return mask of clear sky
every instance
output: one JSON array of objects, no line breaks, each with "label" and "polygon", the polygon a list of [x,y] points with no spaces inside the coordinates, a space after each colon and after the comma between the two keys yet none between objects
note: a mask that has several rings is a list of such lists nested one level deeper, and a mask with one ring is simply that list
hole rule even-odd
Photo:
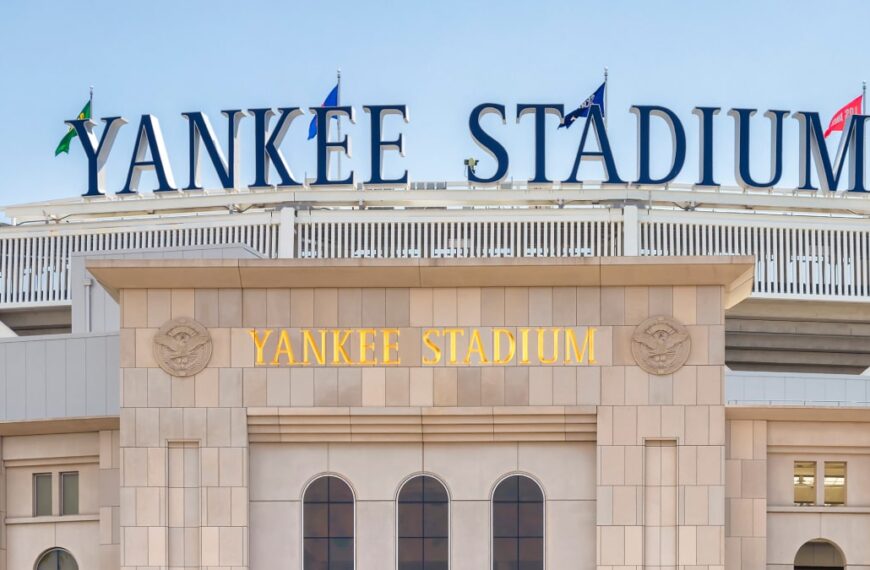
[{"label": "clear sky", "polygon": [[[79,195],[86,189],[86,159],[77,140],[69,155],[52,156],[66,129],[63,120],[74,118],[87,99],[89,85],[95,86],[95,116],[123,115],[132,123],[122,128],[107,167],[107,188],[116,192],[124,184],[139,116],[149,112],[160,119],[177,184],[186,185],[188,178],[187,123],[179,113],[200,110],[208,114],[222,139],[226,128],[220,109],[319,105],[335,82],[336,68],[342,69],[342,103],[357,106],[357,124],[343,128],[354,139],[352,165],[359,181],[369,178],[369,121],[361,105],[403,103],[410,107],[410,125],[391,120],[386,134],[405,133],[407,157],[389,153],[387,175],[406,168],[412,180],[462,180],[464,157],[484,157],[468,135],[468,112],[480,102],[498,102],[508,106],[508,125],[487,121],[486,128],[506,146],[511,156],[510,178],[529,179],[532,166],[532,121],[515,122],[515,103],[561,103],[572,110],[600,84],[604,66],[610,67],[608,129],[622,177],[631,180],[636,170],[636,119],[628,110],[632,104],[659,104],[673,109],[683,121],[690,141],[683,181],[693,181],[697,171],[697,121],[690,112],[696,104],[724,108],[716,120],[716,176],[722,184],[732,183],[733,120],[723,113],[734,106],[760,109],[753,131],[753,170],[760,178],[768,171],[768,127],[760,115],[766,109],[819,110],[825,123],[838,108],[860,93],[862,80],[870,78],[867,31],[870,4],[866,0],[706,1],[597,0],[473,2],[468,0],[410,1],[291,1],[151,0],[147,2],[5,0],[0,27],[0,104],[4,117],[0,139],[0,205]],[[557,131],[553,118],[548,127],[548,175],[559,180],[569,175],[583,124]],[[315,170],[315,143],[306,140],[308,116],[296,121],[285,139],[285,152],[297,177]],[[797,177],[797,122],[787,120],[784,186],[795,185]],[[252,120],[241,126],[242,180],[252,182]],[[664,154],[666,138],[656,129],[657,154]],[[205,184],[215,187],[217,179],[205,168]],[[596,178],[596,168],[583,168],[580,177]],[[142,189],[154,188],[155,179],[144,175]],[[656,159],[660,175],[668,157]],[[491,163],[482,162],[482,174],[491,173]]]}]

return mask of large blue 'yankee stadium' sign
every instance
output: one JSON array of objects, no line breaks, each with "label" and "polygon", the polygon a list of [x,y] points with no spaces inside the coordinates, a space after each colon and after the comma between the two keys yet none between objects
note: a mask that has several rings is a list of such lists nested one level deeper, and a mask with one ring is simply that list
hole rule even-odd
[{"label": "large blue 'yankee stadium' sign", "polygon": [[[291,123],[304,113],[298,106],[224,111],[226,135],[222,144],[207,116],[200,112],[181,113],[189,125],[189,182],[184,188],[176,185],[157,117],[148,114],[141,117],[125,184],[117,194],[137,193],[142,172],[154,171],[159,185],[153,191],[201,190],[200,173],[202,149],[224,188],[260,188],[301,186],[292,172],[280,146]],[[727,113],[735,122],[734,176],[739,185],[746,188],[770,188],[779,183],[783,174],[783,125],[789,115],[799,122],[799,190],[817,190],[812,179],[814,165],[821,189],[865,192],[865,115],[851,115],[842,135],[838,150],[833,158],[828,152],[818,112],[771,110],[764,114],[770,121],[771,154],[769,178],[760,180],[753,177],[750,168],[750,130],[756,109],[734,108]],[[661,106],[635,105],[629,110],[638,117],[637,178],[629,181],[619,175],[601,109],[594,104],[588,110],[570,176],[561,183],[581,183],[580,166],[587,161],[599,162],[605,174],[604,183],[654,185],[669,183],[680,174],[688,155],[684,124],[672,110]],[[105,194],[103,171],[120,128],[128,122],[122,117],[106,117],[99,139],[94,132],[97,124],[88,118],[66,121],[77,132],[90,166],[86,197]],[[392,150],[404,155],[404,139],[400,133],[395,140],[383,140],[383,121],[392,114],[408,123],[408,108],[404,105],[368,105],[361,108],[371,116],[370,142],[371,162],[367,186],[398,186],[408,182],[407,170],[400,178],[383,178],[384,152]],[[481,124],[482,116],[495,113],[505,124],[509,113],[503,104],[485,103],[476,106],[468,116],[471,138],[494,159],[494,166],[486,174],[471,168],[467,170],[468,181],[479,185],[496,184],[507,177],[510,164],[509,153],[493,134],[486,131]],[[545,167],[546,147],[546,115],[564,117],[563,104],[517,104],[515,115],[517,123],[528,114],[534,123],[534,176],[529,183],[550,184]],[[697,107],[693,110],[700,133],[697,155],[700,162],[698,186],[718,186],[713,168],[713,138],[714,118],[721,110],[716,107]],[[317,129],[317,171],[312,187],[352,185],[354,172],[342,179],[330,179],[330,157],[350,154],[350,136],[334,141],[329,140],[328,129]],[[240,122],[248,116],[254,123],[254,176],[247,185],[238,179],[238,135]],[[670,160],[664,176],[651,175],[651,124],[658,120],[670,130]],[[352,106],[310,107],[320,125],[326,125],[335,117],[355,122],[355,110]],[[589,142],[590,136],[596,138],[596,144]],[[844,184],[844,168],[849,180]]]}]

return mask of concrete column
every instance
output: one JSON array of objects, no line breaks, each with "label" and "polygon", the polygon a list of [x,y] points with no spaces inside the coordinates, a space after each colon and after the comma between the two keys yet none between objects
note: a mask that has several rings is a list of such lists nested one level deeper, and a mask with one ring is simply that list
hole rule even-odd
[{"label": "concrete column", "polygon": [[99,570],[117,570],[120,566],[120,457],[119,438],[120,432],[116,430],[105,430],[100,432],[99,467],[99,486],[100,546],[100,565]]},{"label": "concrete column", "polygon": [[767,500],[767,421],[735,420],[728,422],[729,442],[726,458],[726,469],[728,496],[726,504],[729,514],[729,524],[726,530],[726,569],[745,570],[765,567],[766,560]]},{"label": "concrete column", "polygon": [[628,256],[638,256],[640,251],[639,223],[637,206],[633,205],[626,205],[623,209],[623,255]]},{"label": "concrete column", "polygon": [[288,207],[284,207],[279,212],[278,258],[295,258],[295,209]]}]

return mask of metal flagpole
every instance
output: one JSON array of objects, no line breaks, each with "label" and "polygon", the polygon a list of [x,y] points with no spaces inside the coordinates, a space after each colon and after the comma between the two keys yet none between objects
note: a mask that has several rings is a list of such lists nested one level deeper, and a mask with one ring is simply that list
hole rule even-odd
[{"label": "metal flagpole", "polygon": [[94,115],[93,102],[93,94],[94,88],[92,84],[89,89],[89,107],[91,119],[92,118],[96,115]]},{"label": "metal flagpole", "polygon": [[606,66],[604,69],[604,122],[605,128],[607,127],[607,123],[608,101],[607,103],[608,95],[607,81],[608,79],[608,69]]},{"label": "metal flagpole", "polygon": [[[341,100],[340,96],[341,90],[340,88],[341,84],[341,72],[339,67],[337,70],[337,96],[336,100],[337,106],[341,106]],[[338,180],[342,180],[341,167],[341,152],[338,155]],[[337,121],[338,142],[340,142],[342,137],[341,128],[340,117]]]},{"label": "metal flagpole", "polygon": [[862,81],[862,92],[861,113],[862,115],[865,114],[866,106],[866,81]]}]

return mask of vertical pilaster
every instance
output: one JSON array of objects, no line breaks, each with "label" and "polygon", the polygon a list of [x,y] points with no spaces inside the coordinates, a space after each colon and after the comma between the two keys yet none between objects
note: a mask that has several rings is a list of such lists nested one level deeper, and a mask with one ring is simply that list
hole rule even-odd
[{"label": "vertical pilaster", "polygon": [[6,526],[5,522],[6,514],[6,476],[3,458],[3,438],[0,436],[0,570],[7,570],[6,557]]},{"label": "vertical pilaster", "polygon": [[766,563],[767,465],[767,422],[755,420],[732,420],[727,425],[729,440],[726,462],[728,523],[726,529],[727,568],[732,570],[764,568]]},{"label": "vertical pilaster", "polygon": [[120,432],[116,430],[104,430],[99,433],[100,442],[99,457],[99,488],[98,499],[100,522],[100,570],[117,570],[120,566],[120,453],[119,440]]},{"label": "vertical pilaster", "polygon": [[640,251],[639,226],[638,209],[636,205],[626,205],[623,209],[623,255],[628,256],[638,256]]},{"label": "vertical pilaster", "polygon": [[279,212],[278,252],[278,258],[291,258],[295,257],[295,209],[288,207],[283,207]]}]

